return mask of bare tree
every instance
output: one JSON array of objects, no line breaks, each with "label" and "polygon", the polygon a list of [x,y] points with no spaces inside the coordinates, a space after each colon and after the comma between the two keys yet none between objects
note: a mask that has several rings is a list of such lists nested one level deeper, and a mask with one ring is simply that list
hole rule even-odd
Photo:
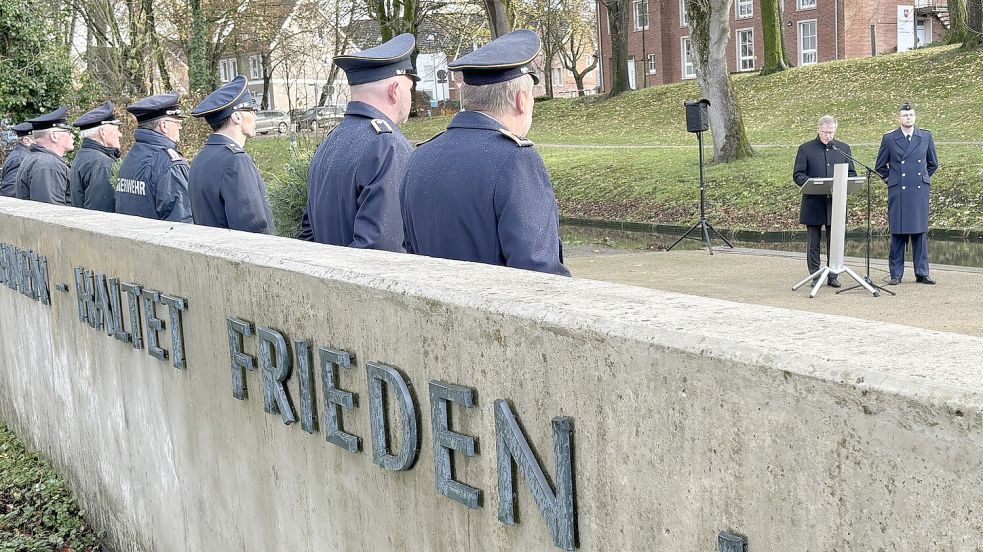
[{"label": "bare tree", "polygon": [[607,12],[612,50],[611,70],[612,76],[609,92],[610,98],[630,90],[629,82],[627,44],[628,32],[629,0],[600,0],[601,4],[605,6]]},{"label": "bare tree", "polygon": [[731,0],[684,0],[689,22],[689,27],[696,63],[697,79],[702,95],[712,103],[709,109],[710,127],[713,140],[714,161],[721,164],[749,157],[753,155],[746,133],[741,114],[728,69],[728,59],[730,32],[729,23],[732,5]]},{"label": "bare tree", "polygon": [[[566,36],[562,42],[559,51],[564,67],[573,74],[579,96],[584,96],[584,78],[598,65],[596,38],[596,25],[595,12],[591,2],[583,0],[564,0],[562,5],[563,13],[563,18],[567,25],[568,31]],[[590,61],[581,68],[579,63],[585,56]]]},{"label": "bare tree", "polygon": [[489,29],[491,33],[492,38],[496,38],[512,31],[515,17],[515,13],[512,0],[483,0],[483,4],[487,15]]},{"label": "bare tree", "polygon": [[519,4],[516,23],[519,27],[528,27],[534,29],[539,34],[542,45],[543,72],[546,95],[550,98],[554,97],[554,87],[552,67],[554,62],[560,54],[568,28],[563,7],[563,0],[526,0]]}]

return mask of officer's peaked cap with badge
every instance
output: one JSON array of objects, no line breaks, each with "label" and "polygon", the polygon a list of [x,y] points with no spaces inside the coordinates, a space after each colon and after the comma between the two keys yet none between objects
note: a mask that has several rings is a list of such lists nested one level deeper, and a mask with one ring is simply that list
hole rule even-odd
[{"label": "officer's peaked cap with badge", "polygon": [[899,106],[899,112],[908,111],[913,111],[914,109],[913,105],[910,102],[906,101]]},{"label": "officer's peaked cap with badge", "polygon": [[338,56],[334,58],[334,63],[345,71],[349,85],[357,85],[381,80],[398,75],[404,75],[416,81],[420,80],[413,71],[412,64],[410,57],[415,47],[416,40],[412,34],[405,33],[395,37],[381,45],[352,54]]},{"label": "officer's peaked cap with badge", "polygon": [[31,123],[26,121],[19,124],[10,127],[15,133],[18,137],[22,137],[30,135],[33,130],[33,127]]},{"label": "officer's peaked cap with badge", "polygon": [[53,129],[71,130],[72,128],[67,121],[67,107],[61,107],[49,113],[41,115],[32,119],[28,119],[26,123],[30,123],[34,131]]},{"label": "officer's peaked cap with badge", "polygon": [[179,93],[168,93],[151,96],[137,101],[127,107],[127,111],[134,115],[138,123],[143,122],[162,117],[185,118],[180,109],[179,104]]},{"label": "officer's peaked cap with badge", "polygon": [[537,33],[530,30],[519,30],[504,35],[448,64],[449,70],[460,71],[466,84],[476,86],[505,82],[527,74],[531,76],[535,84],[540,83],[532,63],[540,51],[541,41]]},{"label": "officer's peaked cap with badge", "polygon": [[72,125],[82,130],[92,128],[107,124],[112,125],[119,125],[122,123],[115,116],[113,103],[110,100],[101,105],[85,113],[76,120]]},{"label": "officer's peaked cap with badge", "polygon": [[203,117],[209,125],[217,124],[231,116],[235,111],[244,110],[254,110],[258,107],[252,92],[247,89],[247,80],[245,76],[239,75],[207,96],[201,103],[192,110],[191,115],[195,117]]}]

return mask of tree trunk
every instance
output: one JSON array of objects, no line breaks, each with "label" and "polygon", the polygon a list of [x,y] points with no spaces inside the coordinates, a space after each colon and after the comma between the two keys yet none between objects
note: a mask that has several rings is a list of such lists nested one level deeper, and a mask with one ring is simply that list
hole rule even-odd
[{"label": "tree trunk", "polygon": [[263,90],[260,108],[262,110],[270,109],[270,96],[272,75],[272,71],[269,69],[270,65],[270,52],[265,52],[261,54],[261,66],[263,82]]},{"label": "tree trunk", "polygon": [[983,45],[983,0],[966,0],[967,16],[967,26],[968,32],[962,47],[965,49],[976,48]]},{"label": "tree trunk", "polygon": [[163,89],[162,91],[171,91],[172,87],[163,48],[160,42],[157,32],[157,26],[153,0],[142,0],[146,26],[145,31],[153,47],[153,56],[159,72]]},{"label": "tree trunk", "polygon": [[489,24],[489,29],[493,39],[508,33],[512,31],[512,22],[508,12],[508,7],[505,0],[483,0],[484,5]]},{"label": "tree trunk", "polygon": [[188,59],[190,89],[194,92],[207,93],[212,90],[214,77],[211,70],[211,65],[208,55],[205,16],[202,10],[202,0],[189,0],[190,15],[191,19],[190,24],[191,29],[190,36],[189,61]]},{"label": "tree trunk", "polygon": [[611,70],[612,76],[609,97],[614,97],[629,90],[627,45],[628,9],[628,0],[601,0],[607,10],[609,22],[612,51]]},{"label": "tree trunk", "polygon": [[732,4],[730,0],[687,0],[685,5],[689,18],[689,25],[696,62],[697,79],[702,95],[710,101],[709,124],[713,143],[714,163],[727,163],[752,156],[753,152],[748,141],[739,106],[733,88],[727,64],[730,38],[729,19],[731,15]]},{"label": "tree trunk", "polygon": [[788,68],[789,64],[787,59],[783,41],[783,26],[781,16],[779,0],[760,0],[763,37],[763,64],[760,74],[765,75],[781,71]]}]

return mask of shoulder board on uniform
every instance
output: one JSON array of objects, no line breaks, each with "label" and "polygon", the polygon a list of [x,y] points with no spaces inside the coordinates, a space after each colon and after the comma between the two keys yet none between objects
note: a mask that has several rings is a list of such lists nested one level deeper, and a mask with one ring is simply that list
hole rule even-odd
[{"label": "shoulder board on uniform", "polygon": [[421,146],[429,142],[442,135],[442,134],[447,131],[441,131],[426,140],[423,141],[417,144],[417,147]]},{"label": "shoulder board on uniform", "polygon": [[499,128],[498,131],[503,135],[516,143],[518,147],[530,147],[534,145],[534,142],[525,138],[520,137],[513,133],[503,128]]},{"label": "shoulder board on uniform", "polygon": [[394,132],[390,124],[386,121],[382,119],[372,119],[371,124],[373,128],[377,134],[390,133]]},{"label": "shoulder board on uniform", "polygon": [[232,152],[237,154],[240,153],[244,153],[245,151],[244,149],[237,144],[226,144],[226,147]]},{"label": "shoulder board on uniform", "polygon": [[172,148],[166,148],[166,152],[167,152],[172,162],[185,161],[185,158],[177,151]]},{"label": "shoulder board on uniform", "polygon": [[921,131],[922,129],[922,131],[927,133],[931,133],[932,132],[928,129],[924,128],[920,128]]}]

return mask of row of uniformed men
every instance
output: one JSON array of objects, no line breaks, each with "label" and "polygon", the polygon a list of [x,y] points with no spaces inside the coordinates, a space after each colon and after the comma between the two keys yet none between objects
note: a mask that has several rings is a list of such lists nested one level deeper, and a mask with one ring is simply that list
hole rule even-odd
[{"label": "row of uniformed men", "polygon": [[[463,74],[462,96],[470,111],[457,113],[446,130],[413,149],[397,127],[408,118],[415,76],[410,59],[416,41],[409,33],[355,54],[336,57],[334,61],[347,75],[352,97],[343,119],[315,152],[308,172],[309,192],[299,238],[327,244],[403,252],[569,275],[563,263],[556,200],[546,168],[531,141],[524,138],[531,125],[533,106],[532,86],[539,81],[531,65],[541,46],[537,33],[516,30],[450,63],[449,68]],[[255,134],[255,104],[241,76],[208,96],[191,114],[204,117],[215,131],[191,165],[189,190],[187,163],[176,149],[181,124],[176,95],[153,96],[126,108],[138,118],[137,141],[119,169],[115,212],[214,226],[269,234],[273,226],[265,187],[253,162],[242,148],[246,137]],[[29,198],[40,199],[31,189],[35,171],[18,177]],[[113,119],[101,119],[95,128],[117,124]],[[58,150],[46,155],[60,163]],[[45,154],[32,146],[33,156]]]}]

